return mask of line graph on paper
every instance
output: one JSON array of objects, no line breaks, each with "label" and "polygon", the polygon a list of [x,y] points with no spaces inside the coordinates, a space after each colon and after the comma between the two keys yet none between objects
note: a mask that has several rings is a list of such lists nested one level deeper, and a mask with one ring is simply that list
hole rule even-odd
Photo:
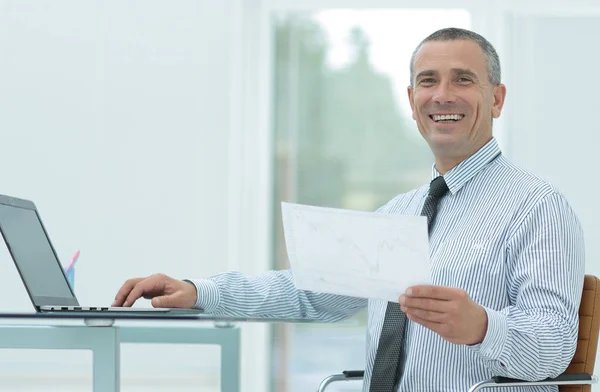
[{"label": "line graph on paper", "polygon": [[428,274],[429,254],[426,223],[423,217],[380,214],[282,203],[286,245],[295,280],[298,287],[319,291],[367,297],[372,297],[374,292],[385,291],[380,296],[397,298],[397,294],[412,284],[425,281]]}]

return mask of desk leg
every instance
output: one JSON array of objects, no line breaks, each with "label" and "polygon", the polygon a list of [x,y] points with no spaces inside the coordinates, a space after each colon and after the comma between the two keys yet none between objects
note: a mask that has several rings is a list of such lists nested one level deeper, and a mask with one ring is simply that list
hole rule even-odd
[{"label": "desk leg", "polygon": [[221,392],[239,392],[240,388],[240,329],[236,328],[231,330],[232,334],[227,339],[221,342]]},{"label": "desk leg", "polygon": [[81,349],[92,350],[93,356],[93,392],[120,392],[120,387],[119,371],[120,367],[120,345],[118,328],[110,327],[57,326],[50,327],[46,326],[0,326],[0,348],[62,349]]},{"label": "desk leg", "polygon": [[106,328],[107,334],[103,334],[102,339],[98,339],[95,343],[93,349],[93,392],[120,392],[120,350],[119,333],[118,328],[94,327],[90,328]]}]

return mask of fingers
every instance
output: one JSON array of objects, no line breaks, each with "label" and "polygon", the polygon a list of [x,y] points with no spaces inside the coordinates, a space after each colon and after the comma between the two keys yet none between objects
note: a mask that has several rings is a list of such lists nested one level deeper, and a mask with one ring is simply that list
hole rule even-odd
[{"label": "fingers", "polygon": [[145,279],[146,278],[133,278],[135,279],[130,279],[126,281],[118,291],[114,301],[111,306],[123,306],[124,302],[131,291],[137,283]]},{"label": "fingers", "polygon": [[151,302],[152,306],[155,308],[174,308],[183,307],[179,305],[181,301],[178,301],[177,294],[170,295],[166,295],[154,297]]},{"label": "fingers", "polygon": [[412,310],[417,309],[435,312],[446,312],[452,309],[452,305],[451,301],[426,298],[418,298],[410,297],[403,295],[399,299],[400,305],[407,308]]},{"label": "fingers", "polygon": [[118,292],[112,305],[113,306],[119,306],[128,307],[133,305],[137,299],[143,296],[146,298],[151,298],[157,295],[161,295],[166,281],[168,277],[162,274],[157,274],[149,277],[129,279],[123,285]]},{"label": "fingers", "polygon": [[191,308],[195,305],[197,298],[197,294],[195,285],[191,283],[177,280],[163,274],[158,274],[145,278],[137,278],[126,281],[117,294],[112,306],[117,306],[130,307],[140,298],[152,299],[152,305],[155,307],[164,307]]},{"label": "fingers", "polygon": [[444,324],[438,322],[432,321],[422,318],[417,315],[413,313],[407,313],[407,318],[412,321],[421,325],[441,335],[442,330],[444,326]]},{"label": "fingers", "polygon": [[406,291],[406,297],[413,297],[428,298],[440,300],[447,300],[458,299],[465,294],[464,290],[456,288],[450,287],[441,286],[433,285],[422,285],[410,287]]},{"label": "fingers", "polygon": [[404,294],[400,296],[398,301],[402,310],[408,315],[412,315],[421,319],[433,322],[442,323],[448,322],[452,318],[456,316],[464,302],[460,300],[463,297],[469,297],[462,294],[465,290],[439,286],[416,286],[412,288],[412,294]]},{"label": "fingers", "polygon": [[449,342],[457,344],[470,344],[481,343],[485,337],[487,329],[487,314],[484,308],[474,302],[465,290],[456,288],[437,286],[415,286],[407,290],[406,294],[401,295],[398,300],[401,306],[401,310],[405,312],[408,319],[433,331]]},{"label": "fingers", "polygon": [[164,293],[164,289],[166,282],[169,278],[163,275],[152,275],[152,276],[137,282],[131,290],[127,296],[122,306],[127,307],[132,306],[136,300],[143,296],[150,298],[157,295],[161,295]]},{"label": "fingers", "polygon": [[407,317],[414,316],[424,320],[432,322],[441,323],[447,320],[447,313],[438,312],[429,310],[415,308],[411,308],[401,305],[401,310],[406,313]]},{"label": "fingers", "polygon": [[171,294],[165,292],[165,295],[155,296],[152,300],[152,306],[156,308],[193,308],[197,300],[197,293],[195,285],[192,283],[181,281],[174,281],[178,285],[178,289],[173,291]]},{"label": "fingers", "polygon": [[168,296],[161,296],[157,297],[154,297],[151,302],[151,303],[154,308],[172,307],[174,306],[169,305],[169,303]]}]

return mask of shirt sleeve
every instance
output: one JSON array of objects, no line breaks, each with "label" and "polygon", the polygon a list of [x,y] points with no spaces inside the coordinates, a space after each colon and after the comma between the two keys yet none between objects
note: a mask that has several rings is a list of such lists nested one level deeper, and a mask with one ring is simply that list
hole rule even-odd
[{"label": "shirt sleeve", "polygon": [[302,319],[330,322],[342,320],[351,316],[367,306],[367,299],[329,294],[319,293],[296,289],[290,269],[281,271],[272,271],[253,277],[247,277],[238,272],[230,272],[219,274],[207,279],[195,280],[188,280],[196,286],[198,294],[196,308],[201,309],[210,314],[227,316]]},{"label": "shirt sleeve", "polygon": [[484,361],[487,367],[496,375],[532,381],[560,375],[567,367],[575,353],[578,331],[578,311],[582,294],[584,275],[584,240],[580,223],[564,198],[560,194],[551,193],[538,202],[518,225],[508,240],[506,264],[507,284],[511,306],[498,310],[487,308],[488,324],[486,336],[481,344],[470,346]]}]

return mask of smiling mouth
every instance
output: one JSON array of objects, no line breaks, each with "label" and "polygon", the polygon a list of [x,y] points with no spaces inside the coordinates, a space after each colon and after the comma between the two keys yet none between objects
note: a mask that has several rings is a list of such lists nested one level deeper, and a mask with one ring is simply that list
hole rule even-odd
[{"label": "smiling mouth", "polygon": [[459,121],[464,118],[464,114],[434,114],[429,116],[431,119],[437,123],[447,124],[450,123],[454,123]]}]

